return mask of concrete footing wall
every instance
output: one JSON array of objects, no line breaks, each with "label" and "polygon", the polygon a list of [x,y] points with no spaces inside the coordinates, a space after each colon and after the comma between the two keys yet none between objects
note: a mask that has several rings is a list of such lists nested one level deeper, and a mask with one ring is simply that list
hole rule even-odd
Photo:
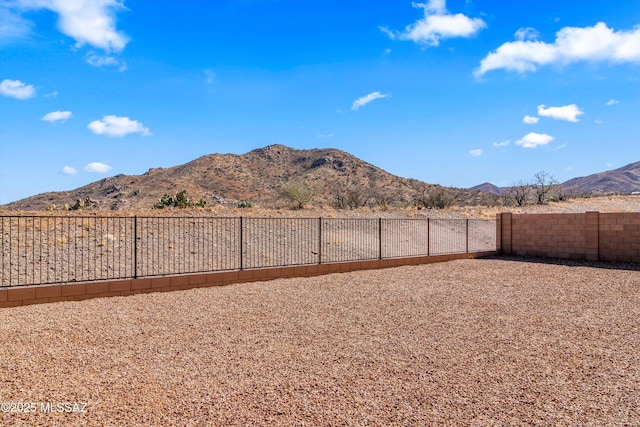
[{"label": "concrete footing wall", "polygon": [[326,274],[375,269],[409,265],[415,265],[442,262],[458,259],[468,259],[496,255],[495,251],[485,252],[453,254],[431,256],[374,260],[355,262],[304,265],[300,266],[268,268],[170,276],[80,283],[13,287],[9,288],[0,288],[0,308],[64,301],[76,301],[100,297],[123,296],[144,293],[174,291],[258,281],[262,281],[280,278],[307,277]]}]

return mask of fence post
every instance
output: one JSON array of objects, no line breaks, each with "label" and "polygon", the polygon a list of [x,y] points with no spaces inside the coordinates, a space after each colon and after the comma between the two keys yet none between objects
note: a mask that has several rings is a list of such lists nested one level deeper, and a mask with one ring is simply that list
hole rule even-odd
[{"label": "fence post", "polygon": [[243,227],[243,217],[241,216],[240,215],[239,222],[240,231],[239,236],[239,268],[242,272],[243,268],[243,232],[244,234]]},{"label": "fence post", "polygon": [[379,218],[378,222],[379,246],[379,260],[382,260],[382,218]]},{"label": "fence post", "polygon": [[319,217],[318,220],[318,264],[322,264],[322,217]]},{"label": "fence post", "polygon": [[466,222],[466,253],[469,253],[469,220],[467,217]]},{"label": "fence post", "polygon": [[138,260],[137,262],[138,254],[138,247],[137,243],[138,239],[137,222],[138,217],[134,215],[134,258],[133,256],[134,262],[134,266],[133,270],[134,274],[134,279],[138,279]]},{"label": "fence post", "polygon": [[430,218],[427,218],[427,256],[430,256]]}]

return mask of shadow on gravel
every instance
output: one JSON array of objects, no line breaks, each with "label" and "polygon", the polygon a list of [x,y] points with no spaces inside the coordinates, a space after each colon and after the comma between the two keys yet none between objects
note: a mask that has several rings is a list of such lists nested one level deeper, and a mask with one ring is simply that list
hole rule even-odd
[{"label": "shadow on gravel", "polygon": [[486,259],[511,261],[535,263],[554,265],[582,267],[589,267],[607,269],[619,270],[640,271],[640,263],[633,263],[629,262],[625,263],[619,262],[594,261],[561,259],[555,258],[529,257],[521,256],[496,255],[494,256],[479,258],[479,260]]}]

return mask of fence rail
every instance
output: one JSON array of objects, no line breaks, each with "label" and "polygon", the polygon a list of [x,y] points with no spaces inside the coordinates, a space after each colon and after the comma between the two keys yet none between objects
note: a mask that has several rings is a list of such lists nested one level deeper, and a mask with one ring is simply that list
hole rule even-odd
[{"label": "fence rail", "polygon": [[471,252],[491,251],[496,249],[496,221],[468,219],[381,219],[204,217],[75,217],[53,216],[0,216],[1,287],[160,276],[164,275],[287,266]]}]

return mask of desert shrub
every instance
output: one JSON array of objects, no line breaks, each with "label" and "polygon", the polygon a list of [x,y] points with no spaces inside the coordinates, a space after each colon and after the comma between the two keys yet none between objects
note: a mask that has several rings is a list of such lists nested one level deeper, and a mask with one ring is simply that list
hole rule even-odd
[{"label": "desert shrub", "polygon": [[303,209],[305,204],[309,203],[315,195],[315,189],[304,181],[298,180],[287,182],[287,183],[280,188],[280,195],[284,198],[295,203],[297,209]]},{"label": "desert shrub", "polygon": [[384,210],[386,210],[399,198],[397,194],[390,193],[382,190],[378,191],[373,191],[371,196],[376,206],[380,207]]},{"label": "desert shrub", "polygon": [[[84,198],[86,199],[77,199],[74,205],[64,210],[80,210],[88,208],[92,208],[97,207],[97,203],[89,198]],[[69,205],[65,205],[65,207],[67,206]]]},{"label": "desert shrub", "polygon": [[253,206],[254,205],[250,202],[246,201],[241,201],[243,202],[239,202],[237,205],[238,208],[252,208]]},{"label": "desert shrub", "polygon": [[198,202],[194,203],[187,195],[186,190],[182,190],[175,195],[175,197],[169,195],[165,193],[153,207],[155,209],[163,209],[169,207],[185,208],[192,207],[197,207],[202,208],[206,206],[206,201],[202,197]]},{"label": "desert shrub", "polygon": [[186,190],[182,190],[176,194],[175,201],[175,206],[179,208],[184,208],[188,207],[192,205],[191,199],[186,195]]},{"label": "desert shrub", "polygon": [[334,208],[339,209],[346,209],[347,207],[346,195],[338,190],[336,190],[335,196],[332,204]]},{"label": "desert shrub", "polygon": [[543,171],[542,171],[534,175],[535,187],[535,191],[537,200],[537,204],[545,204],[548,200],[552,199],[554,195],[557,195],[560,186],[558,182],[554,177]]},{"label": "desert shrub", "polygon": [[422,188],[414,199],[414,204],[420,208],[435,209],[444,209],[453,205],[457,200],[459,196],[455,191],[449,190],[437,185],[435,190],[430,188]]},{"label": "desert shrub", "polygon": [[356,209],[372,205],[376,200],[371,191],[364,192],[358,189],[352,189],[344,193],[343,191],[336,190],[333,201],[332,206],[337,209]]},{"label": "desert shrub", "polygon": [[154,204],[153,208],[156,209],[163,209],[167,207],[171,207],[175,206],[175,203],[173,197],[166,193],[159,199],[159,201]]},{"label": "desert shrub", "polygon": [[522,180],[510,187],[508,189],[505,193],[505,205],[513,205],[521,207],[527,204],[534,189],[534,185]]}]

